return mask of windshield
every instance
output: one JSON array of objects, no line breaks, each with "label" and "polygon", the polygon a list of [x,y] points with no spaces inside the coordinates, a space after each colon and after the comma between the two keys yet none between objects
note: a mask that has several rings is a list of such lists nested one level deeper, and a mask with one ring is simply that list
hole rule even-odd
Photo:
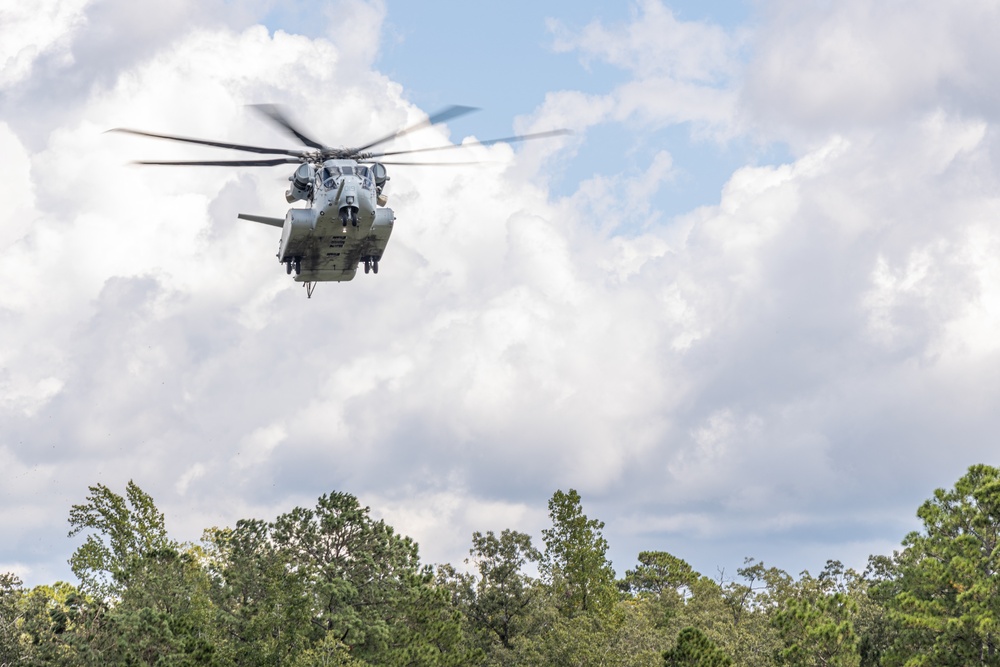
[{"label": "windshield", "polygon": [[336,167],[324,167],[320,172],[320,179],[325,187],[328,189],[335,187],[337,178],[339,175],[339,169]]}]

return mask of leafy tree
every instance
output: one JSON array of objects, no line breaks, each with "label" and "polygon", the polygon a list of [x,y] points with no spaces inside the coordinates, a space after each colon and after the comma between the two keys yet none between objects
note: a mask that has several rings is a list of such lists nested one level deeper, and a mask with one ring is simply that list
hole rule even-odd
[{"label": "leafy tree", "polygon": [[449,607],[447,592],[434,586],[432,571],[419,566],[417,546],[411,539],[397,535],[384,521],[371,519],[369,507],[362,507],[355,497],[345,493],[330,493],[319,498],[315,509],[296,508],[277,518],[270,528],[270,538],[286,560],[289,567],[301,577],[310,608],[310,646],[334,640],[350,648],[351,656],[375,664],[438,665],[460,663],[469,657],[459,642],[461,635],[460,617]]},{"label": "leafy tree", "polygon": [[857,667],[860,662],[857,637],[851,618],[856,609],[854,602],[843,592],[826,592],[807,575],[800,583],[803,593],[790,599],[774,614],[774,622],[785,644],[777,653],[778,663],[797,667]]},{"label": "leafy tree", "polygon": [[12,665],[20,660],[23,652],[20,640],[19,618],[20,614],[19,603],[23,593],[21,580],[12,573],[2,573],[0,577],[0,665]]},{"label": "leafy tree", "polygon": [[617,582],[620,590],[637,597],[649,610],[657,627],[670,630],[672,635],[679,631],[673,622],[683,611],[686,601],[692,596],[696,583],[702,577],[687,562],[664,551],[643,551],[638,554],[639,565],[635,569],[627,570],[624,578]]},{"label": "leafy tree", "polygon": [[197,549],[183,547],[167,536],[163,517],[151,497],[130,480],[124,498],[102,485],[92,486],[86,504],[72,506],[70,514],[71,537],[88,530],[85,542],[71,557],[70,566],[80,579],[82,591],[95,597],[96,604],[86,597],[81,609],[100,609],[100,622],[92,626],[99,636],[91,637],[91,644],[101,646],[100,659],[104,664],[154,665],[166,662],[179,665],[210,664],[213,660],[212,612],[208,592],[208,580]]},{"label": "leafy tree", "polygon": [[580,495],[571,488],[568,494],[558,490],[549,501],[548,506],[552,527],[543,531],[543,539],[546,546],[540,569],[551,587],[557,606],[564,614],[571,615],[579,612],[606,611],[612,606],[617,596],[613,569],[606,555],[608,544],[602,534],[605,522],[589,519],[583,514]]},{"label": "leafy tree", "polygon": [[681,630],[674,648],[664,652],[663,657],[666,667],[729,667],[732,663],[732,659],[726,654],[698,629],[691,627]]},{"label": "leafy tree", "polygon": [[933,497],[922,504],[917,513],[923,524],[923,531],[910,533],[903,541],[904,550],[896,555],[891,564],[892,575],[878,586],[892,593],[890,608],[903,629],[895,646],[887,652],[887,663],[913,665],[1000,665],[1000,509],[1000,469],[982,464],[972,466],[951,490],[937,489]]},{"label": "leafy tree", "polygon": [[110,630],[118,639],[116,655],[126,665],[157,665],[167,662],[178,665],[208,665],[214,662],[216,639],[213,624],[215,614],[211,605],[207,573],[200,563],[200,553],[196,548],[173,546],[146,554],[133,573],[121,599],[109,612]]},{"label": "leafy tree", "polygon": [[703,576],[696,580],[675,625],[690,626],[701,631],[727,655],[732,656],[736,663],[749,667],[772,666],[774,653],[778,646],[777,635],[770,622],[770,615],[779,604],[788,579],[785,573],[775,568],[768,568],[752,559],[746,559],[744,567],[737,569],[738,580],[726,581],[724,573],[720,573],[718,582]]},{"label": "leafy tree", "polygon": [[19,664],[35,666],[93,666],[111,664],[115,642],[114,635],[106,630],[108,608],[104,603],[85,596],[75,587],[62,581],[50,586],[37,586],[22,596],[20,606],[22,645],[28,646]]},{"label": "leafy tree", "polygon": [[575,667],[581,665],[600,665],[604,667],[651,666],[662,664],[661,652],[670,640],[657,631],[647,607],[634,600],[617,601],[608,609],[600,612],[594,611],[568,616],[552,606],[543,607],[536,612],[542,631],[515,642],[513,654],[517,659],[503,664],[537,667]]},{"label": "leafy tree", "polygon": [[388,646],[391,636],[388,619],[393,608],[405,594],[405,575],[415,573],[418,567],[417,547],[410,539],[398,536],[385,522],[371,520],[369,508],[361,506],[355,497],[344,493],[332,493],[320,497],[315,509],[296,508],[278,517],[271,527],[271,538],[287,559],[290,567],[304,577],[305,588],[310,598],[313,632],[317,640],[329,633],[346,645],[356,647],[366,653],[375,653]]},{"label": "leafy tree", "polygon": [[687,598],[694,583],[700,576],[687,562],[664,551],[643,551],[638,554],[639,565],[634,570],[627,570],[624,579],[619,582],[619,588],[630,593],[640,595],[649,595],[659,598],[669,593],[671,597]]},{"label": "leafy tree", "polygon": [[521,571],[528,562],[538,562],[541,558],[540,552],[532,546],[530,535],[505,529],[498,538],[491,530],[484,534],[476,531],[473,535],[473,544],[470,553],[479,575],[474,597],[467,612],[475,627],[493,636],[506,650],[511,648],[514,637],[524,632],[529,608],[538,596],[538,588],[534,581]]},{"label": "leafy tree", "polygon": [[152,498],[130,480],[126,488],[126,498],[119,496],[102,484],[90,487],[86,504],[72,506],[70,513],[70,537],[88,531],[85,542],[73,554],[69,561],[73,573],[80,579],[82,590],[105,600],[118,599],[128,585],[130,577],[148,554],[171,548],[164,524],[164,517],[156,508]]},{"label": "leafy tree", "polygon": [[[239,520],[234,528],[206,530],[203,540],[206,548],[206,567],[211,583],[210,594],[214,605],[219,639],[217,649],[221,660],[229,664],[256,666],[290,664],[293,658],[307,650],[309,636],[315,632],[312,621],[312,609],[308,599],[303,571],[292,568],[288,554],[277,548],[270,536],[270,526],[264,520]],[[334,660],[331,656],[348,649],[343,643],[323,640],[321,647],[316,647],[317,659]]]}]

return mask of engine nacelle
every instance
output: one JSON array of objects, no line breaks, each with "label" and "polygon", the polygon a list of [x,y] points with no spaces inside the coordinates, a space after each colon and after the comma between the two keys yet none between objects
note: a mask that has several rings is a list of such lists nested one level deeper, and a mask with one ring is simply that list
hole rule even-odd
[{"label": "engine nacelle", "polygon": [[285,196],[288,203],[305,200],[311,197],[313,189],[313,181],[315,173],[315,169],[313,165],[308,163],[303,163],[289,178],[291,185]]},{"label": "engine nacelle", "polygon": [[384,186],[385,182],[389,180],[385,166],[380,163],[374,163],[371,167],[371,172],[376,185],[380,189]]}]

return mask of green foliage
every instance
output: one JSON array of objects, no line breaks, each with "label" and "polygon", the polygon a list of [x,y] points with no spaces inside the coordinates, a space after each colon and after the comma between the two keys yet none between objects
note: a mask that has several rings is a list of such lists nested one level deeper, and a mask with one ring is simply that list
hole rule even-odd
[{"label": "green foliage", "polygon": [[789,599],[784,606],[775,613],[773,620],[785,645],[777,652],[778,664],[800,667],[824,666],[855,667],[859,665],[858,639],[851,620],[852,613],[856,610],[856,605],[842,592],[826,593],[805,583],[801,596]]},{"label": "green foliage", "polygon": [[[1000,667],[997,643],[1000,627],[1000,470],[974,465],[952,490],[938,490],[918,511],[924,530],[907,535],[900,553],[872,557],[863,576],[831,560],[817,578],[805,572],[797,578],[748,558],[735,579],[702,577],[685,561],[665,551],[644,551],[616,586],[601,522],[585,516],[577,491],[555,492],[548,505],[552,526],[543,531],[544,554],[534,548],[528,535],[514,531],[474,533],[466,573],[444,564],[435,571],[420,564],[416,544],[377,519],[350,494],[322,495],[314,508],[295,508],[271,522],[250,519],[206,531],[201,547],[171,541],[151,497],[130,481],[123,497],[98,484],[70,513],[71,535],[86,535],[70,562],[81,586],[62,583],[25,590],[14,575],[0,575],[0,664],[75,666],[335,666],[404,665],[413,667],[618,666],[692,665],[890,667],[970,664]],[[541,578],[528,574],[537,562]]]},{"label": "green foliage", "polygon": [[668,640],[657,631],[644,605],[633,601],[619,601],[602,613],[590,612],[567,616],[553,606],[543,607],[538,612],[539,625],[542,631],[517,641],[512,652],[515,659],[503,664],[538,667],[574,667],[580,665],[601,665],[605,667],[648,666],[660,665],[662,651]]},{"label": "green foliage", "polygon": [[130,480],[126,488],[126,498],[119,496],[101,484],[89,487],[90,494],[85,504],[72,506],[70,513],[70,537],[89,531],[84,544],[75,551],[69,561],[72,571],[79,579],[83,590],[105,600],[115,599],[121,596],[128,585],[130,577],[147,554],[171,548],[164,525],[164,517],[156,508],[152,498]]},{"label": "green foliage", "polygon": [[271,528],[271,539],[287,560],[288,566],[303,578],[304,589],[309,597],[312,641],[321,641],[328,633],[364,656],[377,656],[389,650],[394,640],[389,613],[406,598],[409,592],[408,582],[418,569],[417,546],[408,538],[399,536],[382,521],[371,520],[368,507],[362,507],[354,496],[342,493],[322,495],[315,509],[296,508],[277,518]]},{"label": "green foliage", "polygon": [[639,565],[633,570],[627,570],[625,578],[619,582],[619,588],[626,592],[639,595],[650,595],[657,598],[661,598],[669,593],[671,598],[676,597],[684,598],[689,595],[694,584],[700,576],[688,563],[666,552],[660,551],[642,551],[638,557]]},{"label": "green foliage", "polygon": [[120,602],[111,609],[108,616],[112,631],[118,639],[116,653],[120,661],[129,665],[158,665],[166,661],[179,665],[208,665],[214,663],[215,637],[212,631],[214,613],[209,596],[209,583],[207,573],[200,562],[200,553],[195,548],[181,549],[175,546],[146,554],[132,575]]},{"label": "green foliage", "polygon": [[[239,520],[233,529],[209,529],[202,538],[206,548],[205,566],[211,583],[210,595],[215,611],[215,623],[218,629],[217,653],[222,664],[245,665],[274,665],[289,664],[293,657],[306,650],[310,636],[315,635],[304,573],[291,567],[289,555],[279,549],[270,538],[270,525],[260,520]],[[329,653],[342,644],[324,639],[320,642],[324,647],[315,657],[332,660]]]},{"label": "green foliage", "polygon": [[1000,469],[985,465],[974,465],[956,484],[953,490],[938,489],[916,512],[923,523],[923,531],[911,533],[903,542],[904,549],[890,566],[891,576],[879,586],[891,593],[890,608],[903,630],[888,656],[891,664],[920,665],[1000,665]]},{"label": "green foliage", "polygon": [[17,576],[11,573],[2,573],[0,577],[0,665],[11,665],[19,661],[24,651],[20,641],[20,630],[19,625],[23,622],[20,618],[19,603],[23,595],[22,582]]},{"label": "green foliage", "polygon": [[447,591],[435,585],[430,571],[420,567],[416,544],[370,516],[370,511],[349,494],[333,493],[320,497],[314,509],[295,508],[269,524],[258,520],[239,521],[234,529],[206,531],[206,567],[212,583],[211,592],[220,637],[216,643],[219,660],[235,665],[352,664],[459,665],[476,652],[462,644],[461,613],[451,606]]},{"label": "green foliage", "polygon": [[62,582],[58,582],[52,586],[37,586],[21,598],[20,605],[22,646],[27,647],[21,661],[25,665],[95,665],[113,664],[109,658],[115,642],[113,635],[108,631],[108,607],[102,603],[82,594],[75,586]]},{"label": "green foliage", "polygon": [[602,534],[604,522],[588,519],[582,510],[581,497],[571,488],[568,494],[558,490],[549,501],[548,506],[552,527],[543,531],[543,539],[546,546],[541,565],[541,570],[552,590],[557,607],[565,614],[570,616],[578,612],[607,611],[616,599],[614,572],[606,556],[608,545]]},{"label": "green foliage", "polygon": [[498,538],[491,530],[484,534],[477,532],[473,534],[473,544],[470,554],[479,576],[475,591],[466,612],[474,628],[491,636],[505,649],[511,649],[514,638],[525,633],[529,609],[539,594],[539,588],[536,582],[521,571],[528,562],[538,562],[542,555],[532,546],[530,535],[505,529]]},{"label": "green foliage", "polygon": [[679,634],[676,645],[673,649],[664,652],[663,656],[666,667],[729,667],[732,663],[732,659],[726,654],[698,629],[691,627],[683,629]]}]

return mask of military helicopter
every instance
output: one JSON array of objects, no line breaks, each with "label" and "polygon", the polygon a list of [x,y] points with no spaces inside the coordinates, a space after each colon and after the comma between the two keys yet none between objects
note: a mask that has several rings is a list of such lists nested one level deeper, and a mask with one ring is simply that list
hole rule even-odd
[{"label": "military helicopter", "polygon": [[[238,218],[282,229],[277,257],[295,281],[303,283],[310,298],[318,282],[352,280],[361,264],[365,273],[377,273],[395,222],[394,210],[386,207],[388,197],[383,191],[389,179],[385,165],[435,166],[473,164],[469,162],[430,163],[385,161],[385,157],[466,147],[470,144],[449,145],[394,151],[375,151],[371,149],[411,133],[474,111],[473,107],[453,105],[431,115],[426,119],[355,148],[333,148],[320,143],[297,128],[275,104],[250,106],[310,149],[280,149],[221,142],[121,128],[108,131],[282,157],[248,160],[173,161],[136,161],[142,165],[204,166],[268,166],[300,164],[289,178],[290,185],[285,194],[287,203],[304,202],[305,208],[290,208],[283,219],[239,213]],[[568,134],[568,130],[553,130],[477,142],[471,145],[490,145],[503,142],[509,143]]]}]

